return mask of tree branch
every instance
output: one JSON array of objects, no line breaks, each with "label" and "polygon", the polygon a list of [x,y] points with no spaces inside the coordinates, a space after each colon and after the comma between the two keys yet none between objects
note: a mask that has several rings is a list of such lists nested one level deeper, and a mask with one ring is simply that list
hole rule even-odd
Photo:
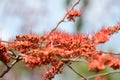
[{"label": "tree branch", "polygon": [[85,60],[81,59],[69,59],[63,58],[65,59],[61,59],[61,61],[66,62],[67,61],[76,62],[80,62],[89,63]]},{"label": "tree branch", "polygon": [[71,65],[66,64],[69,68],[79,76],[83,78],[84,80],[88,80],[88,78],[87,78],[83,75],[79,73],[75,70],[71,67],[73,66],[69,66]]},{"label": "tree branch", "polygon": [[[67,15],[67,13],[66,13],[61,20],[57,22],[57,23],[54,27],[49,34],[53,33],[58,27],[62,22],[64,22],[65,19]],[[74,2],[70,8],[71,11],[78,3],[79,5],[80,0],[76,0],[76,2]]]},{"label": "tree branch", "polygon": [[110,54],[111,53],[113,55],[120,55],[120,53],[114,52],[104,51],[100,51],[105,54]]},{"label": "tree branch", "polygon": [[19,55],[18,57],[17,55],[16,59],[17,60],[15,60],[9,65],[7,67],[0,75],[0,79],[1,78],[8,72],[9,72],[14,65],[21,60]]},{"label": "tree branch", "polygon": [[94,75],[86,78],[90,79],[100,76],[104,76],[109,75],[115,73],[120,73],[120,70],[116,70],[112,71],[105,73]]},{"label": "tree branch", "polygon": [[79,5],[80,0],[75,0],[77,1],[73,3],[70,9],[71,11],[78,3]]},{"label": "tree branch", "polygon": [[13,42],[2,40],[0,40],[0,42],[7,43],[11,43]]}]

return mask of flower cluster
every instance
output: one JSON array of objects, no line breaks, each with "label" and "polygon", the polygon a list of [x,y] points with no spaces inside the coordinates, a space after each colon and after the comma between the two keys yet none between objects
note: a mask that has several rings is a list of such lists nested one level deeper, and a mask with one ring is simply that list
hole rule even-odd
[{"label": "flower cluster", "polygon": [[45,76],[45,80],[49,79],[50,80],[55,76],[55,74],[61,73],[61,70],[63,65],[68,63],[69,61],[68,62],[64,61],[61,60],[70,58],[71,59],[82,56],[89,64],[89,70],[93,70],[98,71],[105,69],[105,67],[106,65],[115,69],[118,69],[120,66],[120,58],[115,58],[114,56],[108,55],[104,55],[104,52],[100,51],[99,52],[96,48],[97,44],[104,43],[109,40],[109,37],[120,30],[120,25],[114,25],[116,26],[111,26],[107,28],[102,28],[101,30],[94,34],[92,38],[91,39],[88,35],[80,34],[82,33],[74,34],[70,34],[58,31],[55,31],[49,35],[50,34],[46,34],[42,36],[35,35],[20,35],[16,36],[16,38],[13,43],[9,43],[9,47],[13,48],[20,54],[25,54],[22,57],[23,62],[25,62],[26,66],[27,66],[33,69],[33,68],[37,66],[46,65],[50,64],[52,68],[51,69],[51,70],[46,72]]},{"label": "flower cluster", "polygon": [[[116,59],[116,56],[108,54],[105,55],[104,52],[100,51],[99,52],[96,48],[97,44],[104,43],[109,40],[109,38],[112,34],[117,33],[120,29],[120,25],[114,25],[116,26],[111,26],[107,28],[103,28],[92,36],[92,38],[91,39],[88,35],[80,34],[82,33],[74,34],[70,34],[58,31],[55,31],[49,35],[50,34],[46,34],[42,36],[30,34],[31,35],[24,34],[16,36],[14,42],[7,43],[10,50],[11,48],[17,52],[19,56],[21,53],[22,59],[22,60],[26,65],[28,67],[33,69],[34,67],[44,65],[51,65],[51,69],[50,70],[46,72],[44,79],[45,80],[49,79],[50,80],[57,74],[62,72],[62,69],[63,65],[68,63],[70,61],[62,61],[62,59],[71,59],[82,56],[89,64],[89,70],[93,70],[98,71],[105,69],[105,66],[112,67],[110,68],[116,69],[120,68],[120,60],[119,55]],[[8,49],[5,44],[4,45],[1,41],[0,46],[0,59],[3,63],[7,63],[10,61],[10,57],[11,56],[7,55],[8,51]]]},{"label": "flower cluster", "polygon": [[105,77],[103,76],[99,76],[94,79],[96,80],[109,80]]},{"label": "flower cluster", "polygon": [[[14,64],[21,60],[26,64],[26,66],[32,69],[33,69],[38,66],[39,67],[43,65],[45,66],[49,66],[49,70],[45,70],[44,76],[42,75],[43,80],[52,80],[52,78],[54,78],[56,74],[58,74],[62,73],[63,68],[66,63],[69,67],[69,63],[74,59],[80,59],[82,56],[82,60],[83,58],[87,64],[88,63],[89,70],[95,71],[97,72],[102,70],[106,68],[106,66],[110,67],[111,68],[116,69],[120,68],[120,56],[114,55],[114,53],[108,51],[106,55],[104,51],[98,51],[96,48],[98,44],[104,43],[108,41],[111,35],[115,34],[116,33],[120,30],[120,24],[119,24],[112,26],[108,26],[108,28],[103,28],[92,35],[92,37],[89,37],[89,35],[81,34],[82,33],[73,34],[69,34],[64,32],[56,31],[56,30],[60,23],[64,22],[65,19],[75,22],[75,18],[80,16],[82,11],[79,11],[73,8],[81,1],[79,0],[77,0],[71,7],[71,9],[67,11],[67,12],[63,18],[63,19],[59,21],[57,25],[53,29],[50,33],[42,35],[30,34],[25,34],[17,35],[13,42],[8,42],[5,44],[3,44],[2,40],[0,43],[0,61],[2,61],[7,67],[7,68],[0,76],[0,78],[4,76],[4,74],[8,72],[12,67]],[[94,76],[95,80],[106,80],[108,79],[102,76]],[[86,80],[89,80],[86,78],[82,75],[79,76],[83,78]],[[71,68],[73,71],[79,75],[76,71]],[[7,64],[9,63],[10,65]]]},{"label": "flower cluster", "polygon": [[16,50],[20,52],[18,53],[25,53],[31,49],[33,49],[38,48],[40,40],[38,36],[34,35],[19,35],[17,36],[16,37],[16,38],[14,42],[9,44],[11,45],[10,46],[14,47],[15,49]]},{"label": "flower cluster", "polygon": [[[92,56],[90,60],[89,61],[89,68],[90,70],[94,70],[99,71],[105,69],[105,67],[106,65],[115,69],[116,69],[120,68],[120,62],[119,64],[120,60],[119,56],[117,57],[119,58],[117,58],[113,56],[114,54],[111,56],[111,51],[109,55],[109,52],[106,56],[104,53],[105,52],[97,51],[97,49],[95,53],[94,51],[94,56],[92,53]],[[93,35],[92,39],[95,45],[102,43],[104,43],[109,40],[109,38],[112,34],[116,33],[120,30],[120,26],[118,23],[117,25],[111,26],[109,26],[109,27],[105,29],[106,28],[103,28],[99,31]],[[95,54],[96,52],[98,54]]]},{"label": "flower cluster", "polygon": [[61,73],[62,72],[63,62],[55,62],[51,65],[55,66],[48,71],[46,73],[44,77],[44,80],[49,79],[50,80],[56,76],[54,75]]},{"label": "flower cluster", "polygon": [[109,40],[110,35],[111,35],[118,32],[120,29],[120,25],[118,23],[117,25],[111,26],[110,25],[107,29],[103,28],[95,34],[93,35],[92,39],[93,39],[95,43],[103,43]]},{"label": "flower cluster", "polygon": [[120,58],[119,57],[117,58],[112,55],[108,54],[106,55],[101,55],[97,56],[92,59],[91,60],[89,65],[89,69],[92,70],[99,71],[105,69],[105,66],[112,67],[110,68],[116,69],[120,68]]},{"label": "flower cluster", "polygon": [[1,61],[5,64],[9,62],[10,62],[10,58],[7,53],[8,49],[6,45],[5,45],[0,42],[0,61]]},{"label": "flower cluster", "polygon": [[67,19],[71,21],[75,22],[75,17],[79,17],[81,14],[81,12],[77,10],[73,9],[68,11],[67,12]]}]

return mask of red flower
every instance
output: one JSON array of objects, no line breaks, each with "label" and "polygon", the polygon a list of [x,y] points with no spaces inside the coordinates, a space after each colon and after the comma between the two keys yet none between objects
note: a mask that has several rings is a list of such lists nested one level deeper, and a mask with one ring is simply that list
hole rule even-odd
[{"label": "red flower", "polygon": [[90,64],[89,65],[89,70],[93,70],[98,71],[105,69],[104,62],[103,64],[101,60],[91,60]]},{"label": "red flower", "polygon": [[6,64],[6,63],[10,62],[10,58],[7,53],[8,49],[7,48],[4,44],[0,43],[0,61],[1,61]]},{"label": "red flower", "polygon": [[109,40],[109,31],[104,28],[103,28],[95,34],[92,38],[93,39],[95,43],[103,43]]},{"label": "red flower", "polygon": [[75,17],[79,17],[81,14],[81,12],[77,10],[72,9],[72,10],[67,11],[67,19],[71,21],[75,22]]},{"label": "red flower", "polygon": [[103,76],[99,76],[94,79],[96,80],[109,80]]},{"label": "red flower", "polygon": [[107,28],[102,28],[101,30],[94,34],[92,38],[95,43],[103,43],[109,40],[109,36],[113,34],[118,32],[120,29],[120,25],[118,24],[114,26],[110,26]]}]

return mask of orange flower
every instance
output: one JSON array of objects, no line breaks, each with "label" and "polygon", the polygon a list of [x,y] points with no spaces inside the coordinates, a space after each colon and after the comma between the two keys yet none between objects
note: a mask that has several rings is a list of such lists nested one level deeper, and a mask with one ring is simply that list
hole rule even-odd
[{"label": "orange flower", "polygon": [[105,69],[105,67],[101,60],[91,60],[91,62],[89,64],[89,70],[93,70],[98,71]]},{"label": "orange flower", "polygon": [[96,80],[109,80],[103,76],[99,76],[94,79]]},{"label": "orange flower", "polygon": [[102,28],[101,30],[94,34],[92,38],[95,43],[103,43],[109,40],[110,35],[111,35],[118,32],[120,29],[120,25],[118,24],[114,26],[109,26],[109,27],[105,29],[106,28]]},{"label": "orange flower", "polygon": [[79,17],[81,14],[81,12],[77,10],[72,9],[72,10],[67,11],[67,19],[71,21],[75,22],[75,17]]},{"label": "orange flower", "polygon": [[95,34],[92,38],[93,39],[95,43],[103,43],[109,40],[109,31],[104,28],[103,28]]},{"label": "orange flower", "polygon": [[0,61],[1,61],[6,64],[6,63],[10,62],[10,58],[7,53],[8,50],[6,46],[0,42]]}]

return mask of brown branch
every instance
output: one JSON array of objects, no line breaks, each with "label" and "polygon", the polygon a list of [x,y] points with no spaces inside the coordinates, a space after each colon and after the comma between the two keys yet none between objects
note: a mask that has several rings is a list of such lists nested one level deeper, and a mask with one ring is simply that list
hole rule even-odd
[{"label": "brown branch", "polygon": [[9,65],[7,65],[7,68],[0,74],[0,78],[1,78],[8,72],[9,72],[14,65],[21,60],[19,55],[18,57],[17,55],[16,59],[17,60],[15,60]]},{"label": "brown branch", "polygon": [[[67,13],[66,13],[61,20],[57,22],[57,23],[54,27],[49,34],[49,35],[55,31],[62,22],[64,22],[65,19],[67,15]],[[70,8],[71,11],[78,3],[79,5],[80,0],[76,0],[72,5]]]},{"label": "brown branch", "polygon": [[67,61],[76,62],[80,62],[89,63],[85,60],[81,59],[69,59],[63,58],[65,59],[61,59],[61,61],[66,62]]},{"label": "brown branch", "polygon": [[73,67],[67,64],[68,67],[79,76],[83,78],[84,80],[88,80],[88,78],[87,78],[83,75],[79,73],[74,69],[73,68]]},{"label": "brown branch", "polygon": [[75,0],[77,1],[73,3],[70,9],[71,11],[78,3],[79,5],[80,0]]},{"label": "brown branch", "polygon": [[115,73],[120,73],[120,70],[116,70],[112,71],[100,74],[94,75],[86,78],[90,79],[100,76],[104,76],[109,75]]},{"label": "brown branch", "polygon": [[116,55],[120,55],[120,53],[115,52],[103,51],[99,51],[105,54],[109,54]]},{"label": "brown branch", "polygon": [[13,42],[2,40],[0,40],[0,42],[7,43],[11,43]]}]

